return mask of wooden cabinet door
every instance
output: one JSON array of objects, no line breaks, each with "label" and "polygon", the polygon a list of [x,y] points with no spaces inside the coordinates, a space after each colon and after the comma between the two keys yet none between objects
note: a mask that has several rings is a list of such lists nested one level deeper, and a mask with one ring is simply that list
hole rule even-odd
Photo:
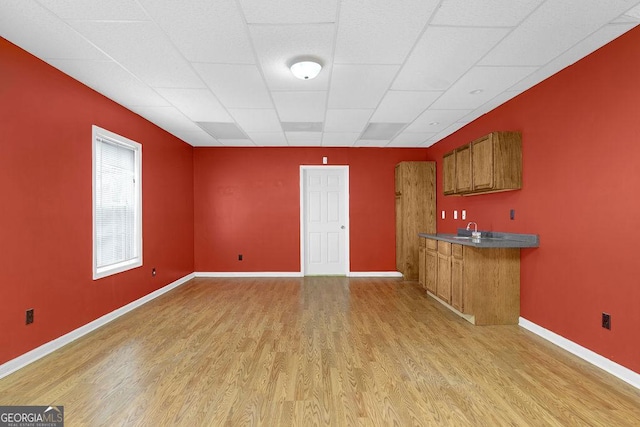
[{"label": "wooden cabinet door", "polygon": [[473,190],[479,190],[494,189],[494,167],[493,144],[493,139],[490,134],[471,143],[472,182]]},{"label": "wooden cabinet door", "polygon": [[419,280],[418,280],[420,284],[423,288],[426,288],[426,248],[420,246],[419,251]]},{"label": "wooden cabinet door", "polygon": [[455,150],[455,171],[456,193],[464,193],[472,191],[472,173],[471,150],[470,145],[465,145]]},{"label": "wooden cabinet door", "polygon": [[438,264],[437,287],[437,296],[447,303],[451,303],[451,256],[444,255],[438,252]]},{"label": "wooden cabinet door", "polygon": [[396,229],[396,268],[399,272],[403,273],[405,272],[404,259],[405,256],[404,251],[403,236],[402,199],[400,196],[396,196],[395,201]]},{"label": "wooden cabinet door", "polygon": [[437,296],[437,289],[438,267],[438,255],[437,251],[433,250],[427,249],[425,253],[425,286],[428,291]]},{"label": "wooden cabinet door", "polygon": [[451,305],[460,312],[464,312],[464,302],[463,294],[464,290],[463,283],[463,270],[464,264],[462,259],[457,258],[453,257],[451,261]]},{"label": "wooden cabinet door", "polygon": [[455,151],[451,151],[443,156],[443,161],[442,165],[443,169],[443,193],[446,195],[455,194],[456,190],[456,162]]}]

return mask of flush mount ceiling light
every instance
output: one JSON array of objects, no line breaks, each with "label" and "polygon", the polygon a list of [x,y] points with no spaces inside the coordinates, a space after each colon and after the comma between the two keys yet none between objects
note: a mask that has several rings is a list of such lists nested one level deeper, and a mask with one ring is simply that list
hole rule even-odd
[{"label": "flush mount ceiling light", "polygon": [[322,68],[321,64],[314,60],[300,60],[293,63],[290,67],[292,74],[299,79],[305,80],[309,80],[315,78],[320,72]]}]

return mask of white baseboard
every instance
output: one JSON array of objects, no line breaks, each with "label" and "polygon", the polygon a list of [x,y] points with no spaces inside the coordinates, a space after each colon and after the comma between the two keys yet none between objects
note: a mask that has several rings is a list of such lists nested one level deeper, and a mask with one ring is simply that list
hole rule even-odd
[{"label": "white baseboard", "polygon": [[302,272],[195,272],[195,277],[200,278],[232,278],[236,277],[240,278],[245,277],[245,278],[252,277],[303,277]]},{"label": "white baseboard", "polygon": [[588,362],[615,376],[640,390],[640,374],[635,372],[604,357],[582,346],[542,327],[526,319],[519,317],[519,326],[524,328]]},{"label": "white baseboard", "polygon": [[402,273],[395,271],[380,271],[378,272],[350,272],[346,275],[349,277],[387,277],[394,278],[399,277],[399,278],[403,277]]},{"label": "white baseboard", "polygon": [[85,335],[103,326],[121,316],[164,294],[194,278],[194,274],[192,273],[163,287],[107,314],[89,323],[26,353],[1,365],[0,366],[0,379],[26,366],[55,351]]},{"label": "white baseboard", "polygon": [[[195,277],[202,278],[228,278],[239,277],[237,278],[246,277],[304,277],[303,273],[299,272],[195,272]],[[350,272],[345,275],[348,277],[403,277],[401,272],[393,271],[382,271],[380,272]]]}]

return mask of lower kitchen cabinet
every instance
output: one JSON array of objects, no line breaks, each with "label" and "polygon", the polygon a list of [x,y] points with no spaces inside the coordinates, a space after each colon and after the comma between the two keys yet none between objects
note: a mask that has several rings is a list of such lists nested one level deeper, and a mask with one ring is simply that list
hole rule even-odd
[{"label": "lower kitchen cabinet", "polygon": [[438,297],[449,304],[451,303],[451,248],[452,244],[447,242],[438,241],[438,263],[437,286],[436,293]]},{"label": "lower kitchen cabinet", "polygon": [[463,286],[464,282],[463,275],[464,268],[463,255],[463,247],[460,245],[452,245],[451,272],[451,305],[460,312],[464,313],[465,311],[464,297],[466,293]]},{"label": "lower kitchen cabinet", "polygon": [[419,262],[418,269],[419,273],[418,276],[418,280],[420,284],[423,288],[426,288],[426,271],[424,267],[426,260],[426,249],[425,245],[426,243],[426,239],[420,238],[419,241],[419,257],[418,255]]},{"label": "lower kitchen cabinet", "polygon": [[[424,254],[424,262],[419,265],[424,271],[424,285],[432,296],[436,297],[447,306],[454,309],[467,320],[476,325],[518,324],[520,312],[520,248],[479,248],[429,239],[425,239]],[[430,274],[433,278],[433,284],[430,284]],[[437,244],[437,252],[433,249]]]},{"label": "lower kitchen cabinet", "polygon": [[437,291],[438,263],[437,241],[430,239],[421,239],[425,241],[425,261],[421,266],[424,273],[424,285],[427,290],[435,295]]}]

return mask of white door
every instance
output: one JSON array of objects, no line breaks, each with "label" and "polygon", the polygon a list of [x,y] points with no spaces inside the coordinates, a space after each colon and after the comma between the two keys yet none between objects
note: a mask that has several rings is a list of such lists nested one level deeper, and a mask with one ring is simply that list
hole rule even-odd
[{"label": "white door", "polygon": [[349,269],[348,212],[348,166],[301,166],[301,261],[304,275],[346,275]]}]

